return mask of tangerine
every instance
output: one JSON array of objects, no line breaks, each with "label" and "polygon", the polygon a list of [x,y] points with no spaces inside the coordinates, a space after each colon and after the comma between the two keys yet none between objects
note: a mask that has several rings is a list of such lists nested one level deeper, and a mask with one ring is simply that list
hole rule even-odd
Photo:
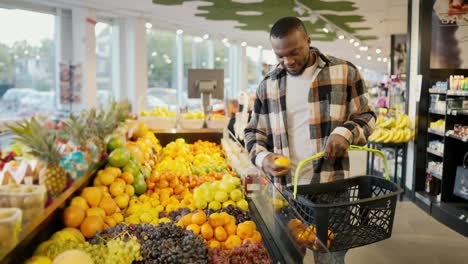
[{"label": "tangerine", "polygon": [[224,228],[221,226],[219,226],[215,228],[214,237],[217,239],[215,240],[221,241],[225,241],[227,239],[228,235]]},{"label": "tangerine", "polygon": [[245,239],[251,237],[253,234],[254,229],[252,228],[251,224],[247,223],[243,222],[245,223],[242,223],[237,226],[237,230],[236,234],[242,239]]},{"label": "tangerine", "polygon": [[261,243],[262,241],[262,237],[260,233],[260,231],[259,233],[256,229],[253,233],[252,237],[250,239],[253,241],[251,242]]},{"label": "tangerine", "polygon": [[200,229],[201,229],[199,225],[195,224],[192,224],[188,225],[186,229],[189,230],[190,230],[195,234],[197,235],[200,234]]},{"label": "tangerine", "polygon": [[211,248],[221,248],[221,243],[218,241],[213,239],[208,242],[208,247]]},{"label": "tangerine", "polygon": [[100,208],[104,209],[106,215],[111,215],[116,212],[118,207],[115,201],[109,196],[104,196],[106,197],[103,197],[99,205]]},{"label": "tangerine", "polygon": [[209,223],[212,227],[216,228],[217,227],[223,226],[225,223],[224,219],[223,218],[220,214],[216,213],[214,213],[209,216]]},{"label": "tangerine", "polygon": [[87,187],[85,188],[84,188],[81,195],[87,202],[91,207],[95,207],[98,206],[101,200],[103,195],[101,189],[97,187]]},{"label": "tangerine", "polygon": [[213,237],[213,230],[210,224],[208,223],[204,223],[201,227],[201,235],[204,239],[208,241],[209,240]]},{"label": "tangerine", "polygon": [[98,231],[103,229],[104,225],[103,219],[99,216],[95,215],[91,215],[91,216],[86,217],[83,221],[80,226],[80,230],[85,237],[88,238],[92,238],[95,234]]},{"label": "tangerine", "polygon": [[237,230],[237,226],[234,224],[230,223],[226,225],[225,224],[224,228],[228,234],[229,235],[236,235]]},{"label": "tangerine", "polygon": [[125,172],[121,174],[121,178],[127,183],[125,184],[132,184],[134,180],[134,176],[128,172]]},{"label": "tangerine", "polygon": [[206,220],[206,215],[203,211],[199,211],[199,212],[193,214],[191,218],[192,222],[192,223],[196,224],[201,225],[205,223],[207,219]]},{"label": "tangerine", "polygon": [[293,219],[291,219],[288,223],[288,228],[290,231],[294,231],[298,229],[299,229],[299,228],[303,223],[299,219],[295,218]]},{"label": "tangerine", "polygon": [[229,250],[230,249],[232,249],[242,244],[242,241],[240,237],[236,235],[230,235],[224,243],[224,247]]},{"label": "tangerine", "polygon": [[64,224],[67,227],[79,227],[85,217],[85,210],[81,207],[73,205],[71,205],[65,209],[63,214],[63,218]]}]

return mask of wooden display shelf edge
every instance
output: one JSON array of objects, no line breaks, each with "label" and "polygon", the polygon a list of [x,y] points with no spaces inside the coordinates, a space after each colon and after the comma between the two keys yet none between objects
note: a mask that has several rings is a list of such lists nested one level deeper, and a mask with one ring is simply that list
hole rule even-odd
[{"label": "wooden display shelf edge", "polygon": [[16,250],[21,249],[27,247],[27,245],[37,234],[47,222],[49,222],[56,211],[65,204],[65,203],[75,192],[83,187],[87,186],[91,181],[92,177],[98,169],[102,167],[103,163],[98,163],[91,168],[83,177],[76,181],[66,190],[55,199],[44,211],[41,215],[25,226],[22,232],[20,233],[18,242],[14,248],[6,255],[4,259],[0,259],[0,263],[9,263],[8,260],[13,260],[17,256]]},{"label": "wooden display shelf edge", "polygon": [[189,133],[221,133],[224,131],[221,129],[212,129],[208,128],[194,129],[177,129],[173,128],[175,129],[153,129],[151,130],[152,132],[157,134],[159,133],[170,134]]}]

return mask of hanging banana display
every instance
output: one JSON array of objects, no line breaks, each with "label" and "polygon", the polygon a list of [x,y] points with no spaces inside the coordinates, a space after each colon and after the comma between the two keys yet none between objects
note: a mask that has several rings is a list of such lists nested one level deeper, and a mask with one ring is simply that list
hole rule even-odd
[{"label": "hanging banana display", "polygon": [[410,119],[406,114],[398,113],[394,116],[387,116],[382,112],[378,117],[376,123],[376,128],[369,138],[369,141],[381,143],[404,143],[412,140],[414,136],[414,132],[411,128],[412,123]]}]

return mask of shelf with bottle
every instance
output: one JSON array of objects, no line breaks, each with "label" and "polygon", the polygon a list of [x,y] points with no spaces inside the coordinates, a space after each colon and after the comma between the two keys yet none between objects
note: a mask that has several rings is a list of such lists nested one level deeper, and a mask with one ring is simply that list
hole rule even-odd
[{"label": "shelf with bottle", "polygon": [[466,77],[462,75],[452,75],[449,77],[448,88],[448,89],[446,93],[448,96],[468,96],[468,77],[464,78]]}]

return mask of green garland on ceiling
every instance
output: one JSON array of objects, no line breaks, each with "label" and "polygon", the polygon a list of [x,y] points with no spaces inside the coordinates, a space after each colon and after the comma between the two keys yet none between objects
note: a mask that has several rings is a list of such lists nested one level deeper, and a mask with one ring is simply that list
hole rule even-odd
[{"label": "green garland on ceiling", "polygon": [[[267,0],[257,3],[240,3],[229,0],[204,0],[204,2],[208,2],[212,5],[205,5],[198,7],[198,10],[205,12],[195,15],[214,21],[224,21],[229,20],[238,22],[240,25],[236,27],[242,30],[251,31],[270,31],[270,27],[278,18],[288,16],[298,16],[294,10],[295,4],[295,0]],[[350,1],[303,0],[302,3],[314,11],[319,11],[328,20],[348,33],[355,34],[359,31],[369,30],[371,28],[363,27],[354,27],[349,23],[362,22],[366,21],[363,16],[355,15],[344,15],[328,14],[325,12],[349,12],[357,9],[354,3]],[[317,41],[333,41],[337,37],[335,32],[326,33],[322,30],[326,25],[325,21],[320,18],[315,21],[305,21],[305,25],[309,34]],[[153,3],[170,6],[181,5],[185,2],[189,2],[191,0],[153,0]],[[252,11],[261,12],[261,15],[253,15],[249,16],[237,14],[242,11]],[[358,38],[364,40],[376,39],[377,37],[373,36],[359,35]]]}]

